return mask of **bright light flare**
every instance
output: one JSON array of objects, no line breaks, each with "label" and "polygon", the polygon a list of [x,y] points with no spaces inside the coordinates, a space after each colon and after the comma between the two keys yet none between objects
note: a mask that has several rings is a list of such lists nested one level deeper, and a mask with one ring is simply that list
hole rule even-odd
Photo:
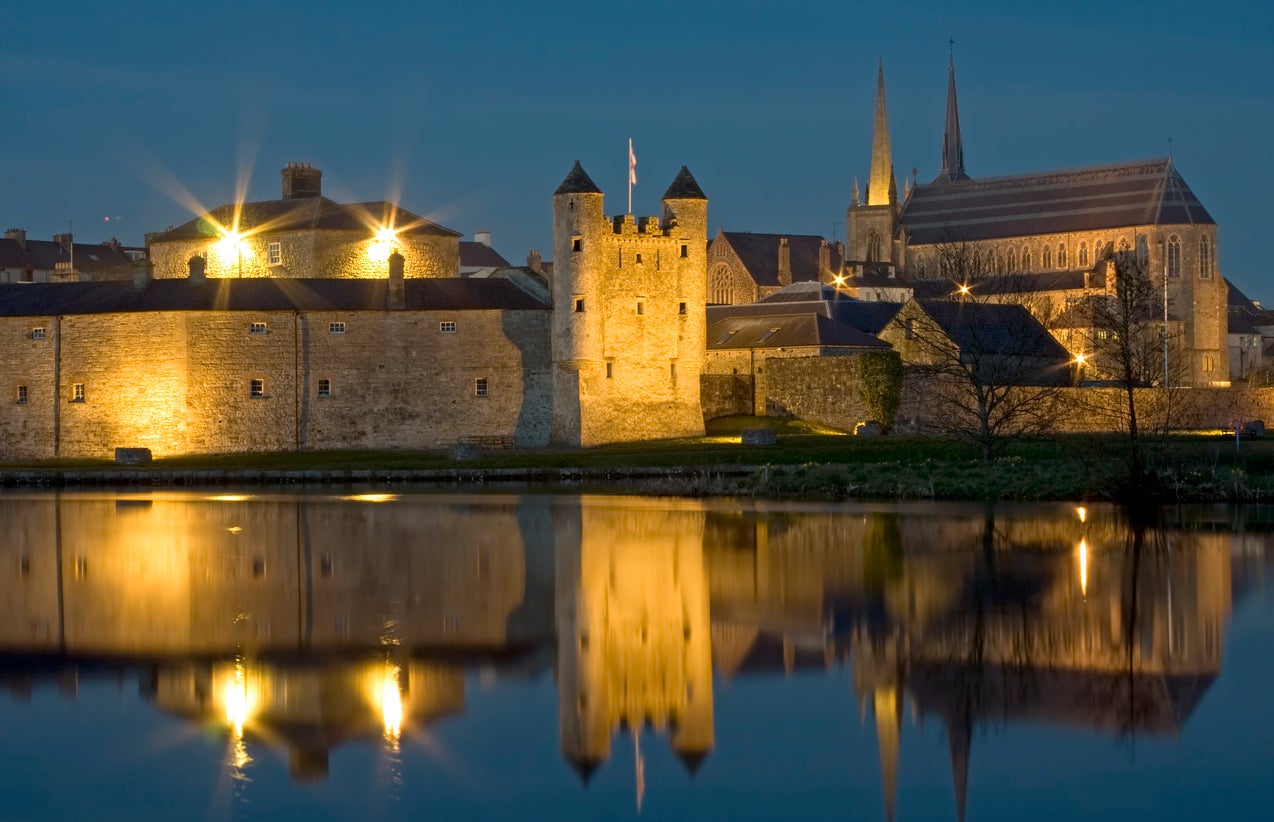
[{"label": "bright light flare", "polygon": [[397,740],[401,734],[401,730],[404,716],[404,709],[399,680],[400,668],[394,665],[387,665],[379,689],[379,698],[385,735],[387,739]]},{"label": "bright light flare", "polygon": [[370,243],[367,252],[370,259],[379,262],[385,262],[397,247],[397,231],[391,227],[381,227],[376,230]]},{"label": "bright light flare", "polygon": [[1087,511],[1086,507],[1082,506],[1077,506],[1076,511],[1077,515],[1081,524],[1086,522],[1087,515]]},{"label": "bright light flare", "polygon": [[970,293],[970,287],[966,284],[961,284],[959,287],[959,293],[962,295],[966,295]]},{"label": "bright light flare", "polygon": [[1085,540],[1081,539],[1078,549],[1079,575],[1080,575],[1081,594],[1086,598],[1088,583],[1088,571],[1089,549]]},{"label": "bright light flare", "polygon": [[228,679],[223,692],[223,697],[228,724],[236,738],[242,737],[245,726],[250,719],[254,708],[253,701],[249,697],[244,666],[237,662],[233,677]]},{"label": "bright light flare", "polygon": [[218,263],[224,266],[238,265],[252,257],[250,245],[246,242],[246,236],[236,231],[224,231],[224,236],[218,241],[212,247]]},{"label": "bright light flare", "polygon": [[1075,359],[1075,363],[1079,366],[1083,366],[1086,362],[1087,356],[1083,353],[1077,353]]}]

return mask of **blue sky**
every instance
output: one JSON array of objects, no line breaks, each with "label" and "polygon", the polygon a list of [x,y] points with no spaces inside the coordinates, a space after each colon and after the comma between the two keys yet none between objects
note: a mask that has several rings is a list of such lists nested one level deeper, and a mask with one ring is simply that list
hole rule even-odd
[{"label": "blue sky", "polygon": [[96,242],[115,234],[130,244],[191,216],[178,186],[208,207],[233,199],[240,169],[248,170],[250,199],[278,197],[279,170],[288,160],[312,161],[324,170],[324,192],[339,200],[391,199],[467,234],[489,227],[499,250],[513,262],[551,246],[550,194],[577,158],[607,193],[610,213],[624,210],[626,141],[632,136],[640,164],[633,211],[657,214],[659,197],[681,164],[689,165],[710,198],[711,228],[840,235],[853,177],[868,176],[876,60],[885,61],[893,149],[899,180],[915,166],[922,182],[937,173],[941,137],[948,38],[954,38],[967,170],[975,177],[1139,159],[1166,155],[1170,137],[1178,167],[1220,225],[1219,260],[1223,272],[1254,298],[1274,300],[1259,248],[1270,213],[1259,180],[1273,150],[1274,12],[1259,3],[923,3],[631,2],[443,3],[227,2],[205,7],[138,2],[26,4],[0,0],[6,26],[0,41],[0,81],[12,118],[0,132],[0,221],[44,238],[74,222],[77,238]]}]

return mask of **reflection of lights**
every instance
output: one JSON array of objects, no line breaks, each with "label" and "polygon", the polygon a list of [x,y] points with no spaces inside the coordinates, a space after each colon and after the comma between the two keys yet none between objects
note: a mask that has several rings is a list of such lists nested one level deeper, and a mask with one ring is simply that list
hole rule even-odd
[{"label": "reflection of lights", "polygon": [[368,255],[370,259],[380,262],[386,261],[396,246],[397,232],[393,228],[383,227],[376,231],[371,242],[368,247]]},{"label": "reflection of lights", "polygon": [[1085,506],[1079,506],[1076,508],[1076,512],[1081,523],[1085,523],[1086,521],[1087,511]]},{"label": "reflection of lights", "polygon": [[389,664],[385,669],[381,684],[379,697],[385,734],[387,739],[395,740],[400,736],[404,713],[402,697],[399,685],[399,667]]},{"label": "reflection of lights", "polygon": [[239,502],[251,500],[253,498],[249,495],[225,494],[227,495],[221,495],[211,496],[207,498],[209,501],[222,502]]},{"label": "reflection of lights", "polygon": [[228,723],[235,737],[242,737],[245,724],[249,720],[253,706],[249,698],[245,672],[242,663],[236,663],[233,678],[228,680],[223,695]]},{"label": "reflection of lights", "polygon": [[1082,595],[1086,597],[1088,582],[1088,554],[1089,550],[1086,541],[1082,539],[1078,547],[1079,570],[1080,576],[1081,591]]},{"label": "reflection of lights", "polygon": [[376,493],[361,494],[348,495],[341,498],[346,501],[378,503],[390,502],[398,499],[398,495],[394,494]]}]

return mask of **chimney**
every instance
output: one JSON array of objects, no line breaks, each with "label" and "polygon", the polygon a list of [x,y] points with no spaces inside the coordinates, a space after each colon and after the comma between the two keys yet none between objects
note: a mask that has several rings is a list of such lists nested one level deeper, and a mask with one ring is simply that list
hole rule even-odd
[{"label": "chimney", "polygon": [[536,273],[542,275],[544,274],[543,263],[541,255],[538,250],[533,249],[528,253],[526,263],[527,267]]},{"label": "chimney", "polygon": [[143,258],[132,262],[132,277],[133,289],[136,291],[143,291],[148,287],[153,280],[153,268],[148,258]]},{"label": "chimney", "polygon": [[207,262],[205,258],[198,255],[191,257],[188,262],[189,274],[188,278],[191,283],[203,283],[206,279],[206,268]]},{"label": "chimney", "polygon": [[395,250],[388,258],[389,279],[388,300],[387,308],[391,310],[401,310],[406,308],[405,295],[405,282],[404,277],[405,257]]},{"label": "chimney", "polygon": [[779,281],[782,286],[786,286],[792,284],[792,279],[790,259],[790,250],[788,238],[784,237],[780,239],[778,253],[778,267],[777,276]]},{"label": "chimney", "polygon": [[112,236],[109,240],[103,243],[103,245],[112,249],[112,250],[119,251],[121,250],[121,244],[117,237]]},{"label": "chimney", "polygon": [[73,239],[71,233],[59,233],[52,236],[52,241],[58,244],[63,253],[71,254]]},{"label": "chimney", "polygon": [[474,241],[488,247],[491,247],[491,232],[487,229],[480,229],[474,233]]},{"label": "chimney", "polygon": [[16,242],[22,250],[26,250],[26,233],[25,229],[19,228],[7,229],[4,235],[5,239],[12,240]]},{"label": "chimney", "polygon": [[313,198],[321,196],[321,183],[322,171],[309,163],[289,162],[282,171],[282,199],[294,199]]},{"label": "chimney", "polygon": [[823,281],[831,275],[831,247],[826,239],[820,240],[819,255],[819,280]]}]

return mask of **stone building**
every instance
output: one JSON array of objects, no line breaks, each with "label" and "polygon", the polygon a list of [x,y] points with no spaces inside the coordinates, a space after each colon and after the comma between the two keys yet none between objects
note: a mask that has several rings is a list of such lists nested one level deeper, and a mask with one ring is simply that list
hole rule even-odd
[{"label": "stone building", "polygon": [[0,243],[0,282],[21,282],[28,283],[92,281],[129,279],[132,263],[145,257],[146,249],[124,246],[116,238],[100,244],[75,243],[71,232],[55,234],[49,241],[29,239],[24,229],[14,228],[5,231]]},{"label": "stone building", "polygon": [[205,258],[207,276],[215,278],[265,277],[284,278],[383,278],[386,260],[394,250],[404,257],[406,277],[458,277],[460,234],[386,201],[340,204],[321,195],[322,171],[308,164],[290,163],[282,171],[282,197],[276,200],[225,204],[182,225],[147,238],[156,278],[184,278],[191,256]]},{"label": "stone building", "polygon": [[847,213],[848,258],[852,261],[883,262],[910,279],[950,278],[962,283],[1000,275],[1073,273],[1081,277],[1118,251],[1133,252],[1146,275],[1166,285],[1168,310],[1182,317],[1182,351],[1187,359],[1182,382],[1194,386],[1225,385],[1230,380],[1226,351],[1226,287],[1217,267],[1217,234],[1215,222],[1186,183],[1170,158],[973,180],[965,171],[953,63],[948,71],[948,95],[940,174],[928,184],[908,184],[901,200],[894,186],[885,104],[883,72],[879,73],[870,183],[864,202],[855,195]]},{"label": "stone building", "polygon": [[715,305],[729,305],[756,302],[794,283],[807,282],[829,283],[842,273],[844,248],[840,243],[830,243],[823,237],[811,235],[789,235],[743,232],[727,232],[721,229],[708,247],[708,303]]},{"label": "stone building", "polygon": [[602,192],[577,162],[554,194],[553,335],[553,442],[585,446],[608,442],[703,435],[699,377],[704,365],[706,325],[707,198],[684,165],[663,196],[663,217],[605,216]]}]

